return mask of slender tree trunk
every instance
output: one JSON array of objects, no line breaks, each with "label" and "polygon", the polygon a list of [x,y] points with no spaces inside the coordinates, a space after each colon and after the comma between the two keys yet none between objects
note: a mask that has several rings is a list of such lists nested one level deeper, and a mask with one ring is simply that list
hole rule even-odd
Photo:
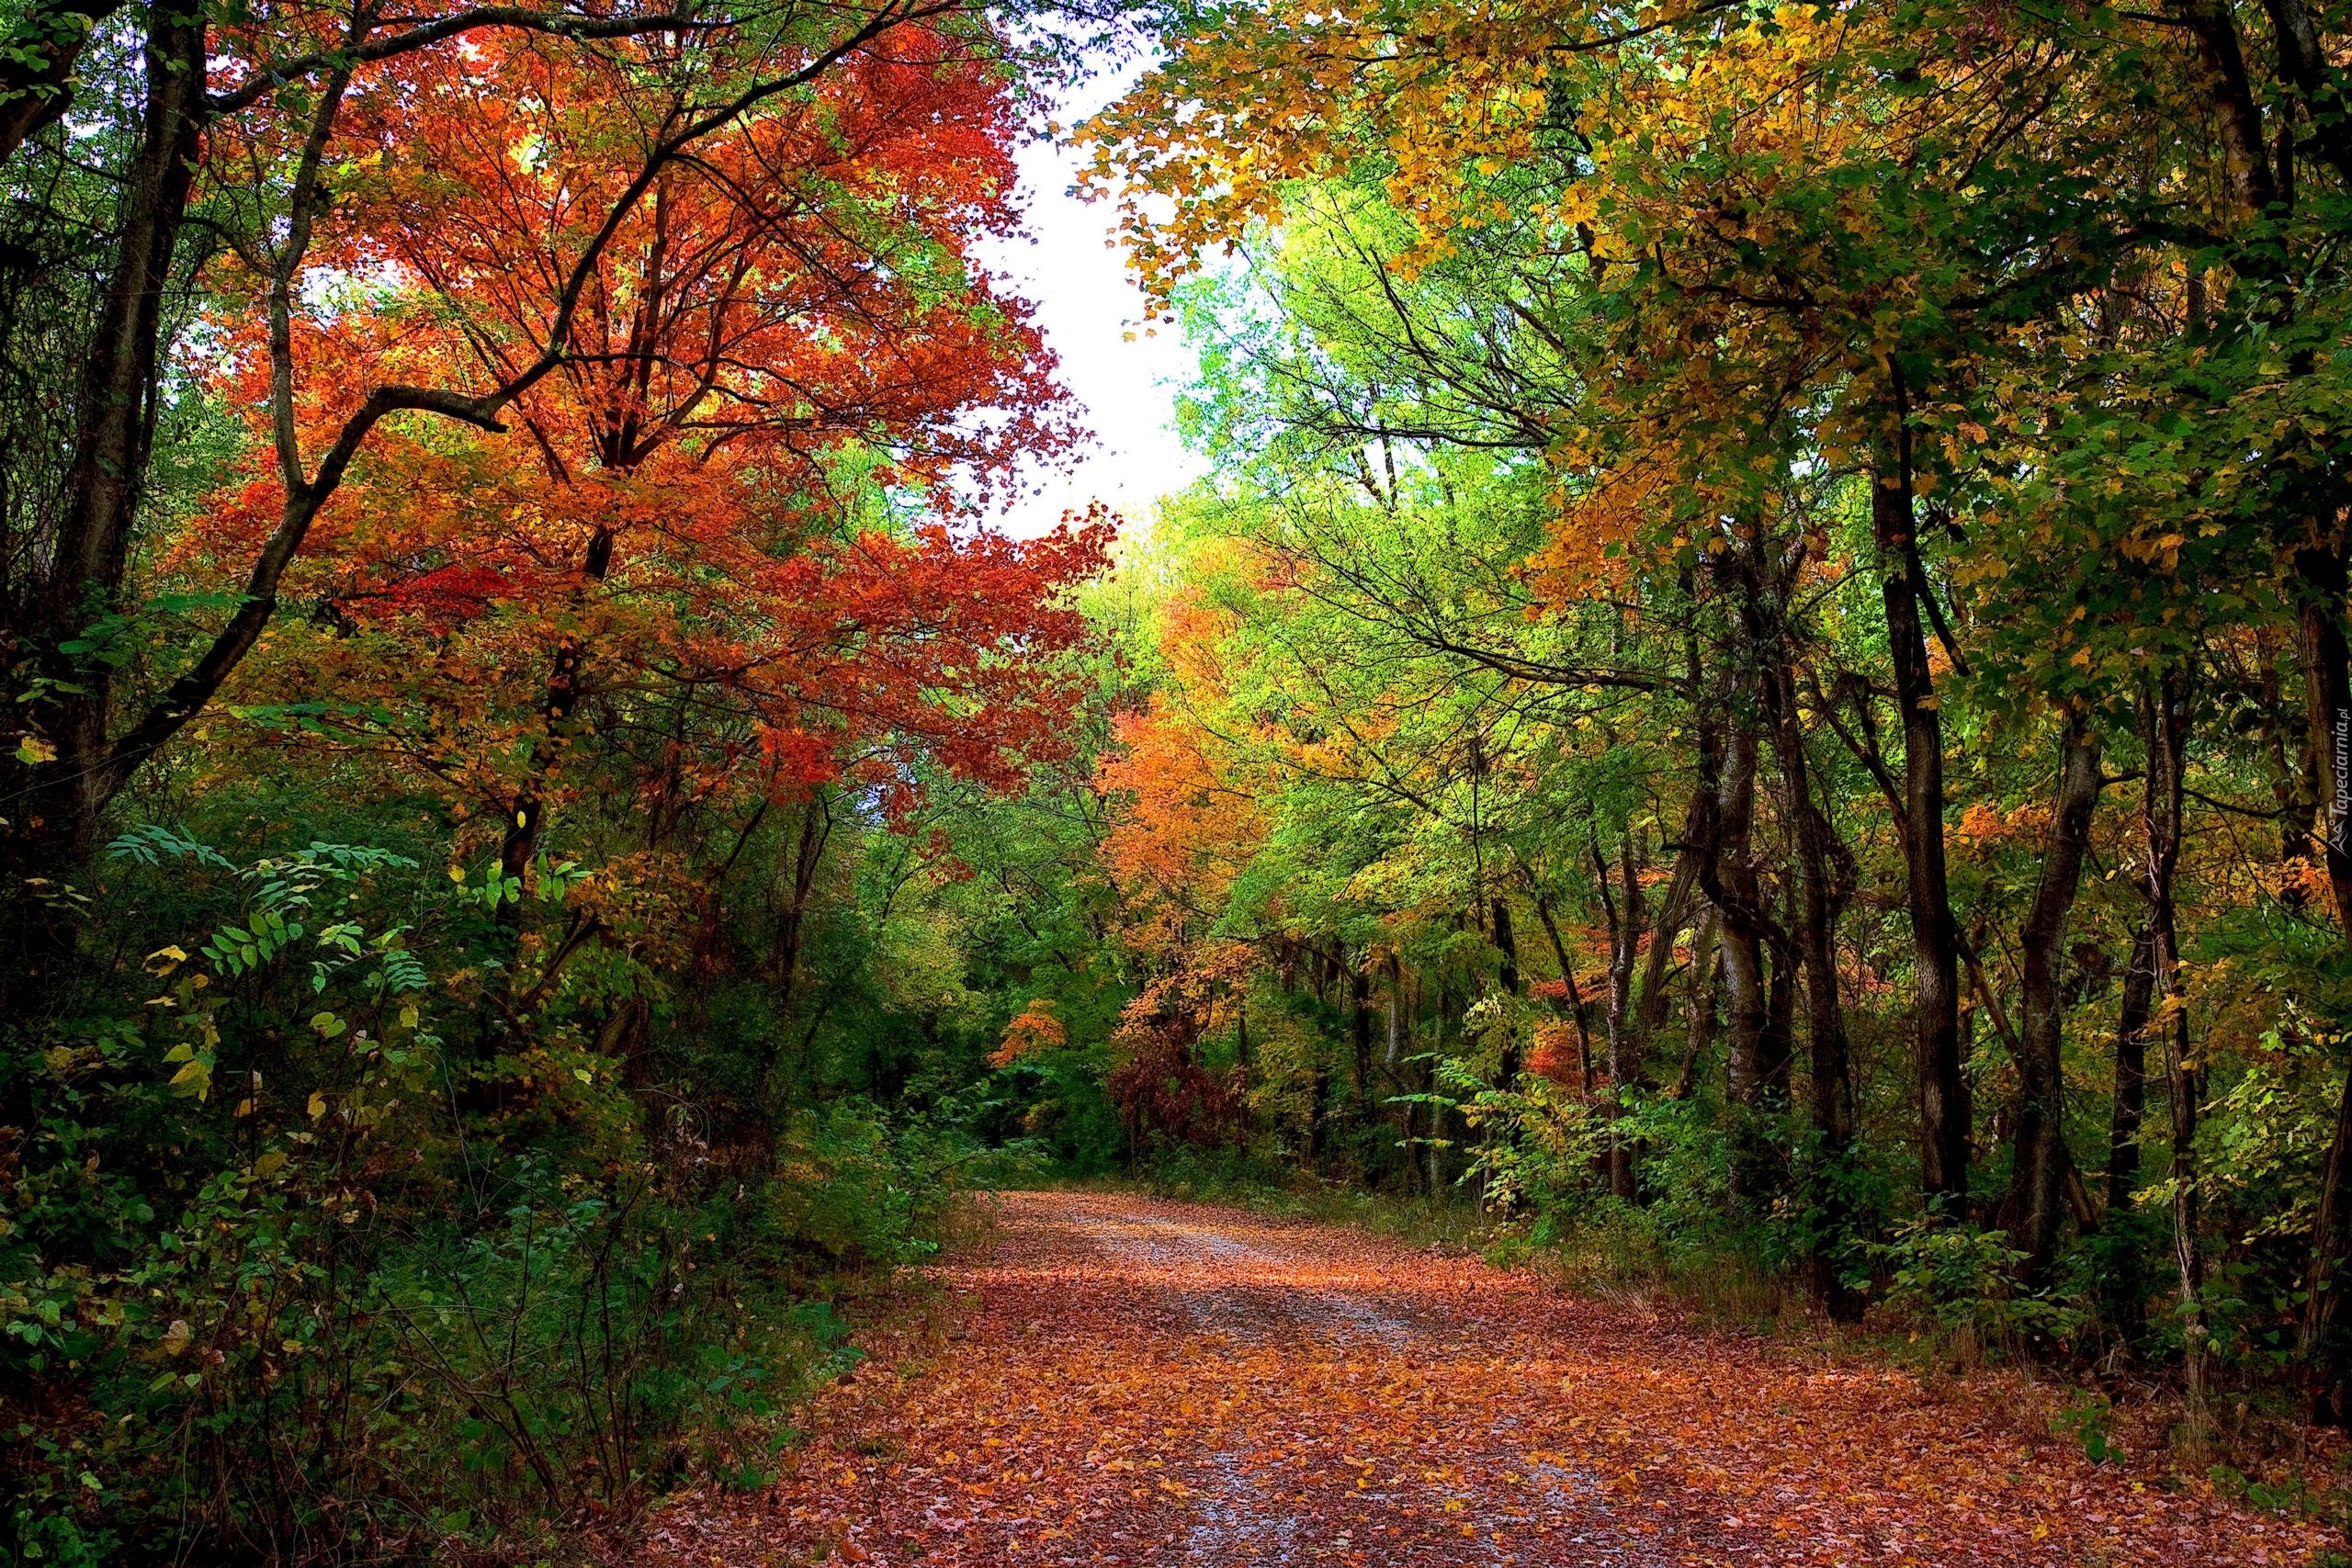
[{"label": "slender tree trunk", "polygon": [[1386,993],[1386,1025],[1385,1066],[1393,1071],[1398,1064],[1400,1053],[1399,1021],[1400,999],[1404,983],[1400,959],[1393,950],[1385,958],[1385,967],[1387,979]]},{"label": "slender tree trunk", "polygon": [[1950,905],[1946,859],[1942,736],[1921,612],[1926,584],[1917,549],[1907,405],[1897,377],[1896,428],[1872,479],[1872,523],[1905,745],[1903,800],[1907,895],[1913,936],[1915,1061],[1920,1116],[1920,1155],[1923,1195],[1930,1205],[1957,1216],[1964,1215],[1968,1189],[1969,1119],[1958,1018],[1960,992],[1957,933]]},{"label": "slender tree trunk", "polygon": [[1562,974],[1566,1010],[1577,1029],[1579,1047],[1579,1097],[1589,1100],[1592,1087],[1593,1054],[1587,1011],[1576,976],[1575,966],[1564,942],[1547,898],[1538,891],[1535,900],[1536,910]]},{"label": "slender tree trunk", "polygon": [[[1444,1185],[1443,1143],[1446,1124],[1443,1106],[1432,1099],[1428,1106],[1428,1130],[1425,1148],[1426,1190],[1435,1200]],[[1436,1059],[1444,1050],[1446,1025],[1452,1011],[1452,995],[1448,988],[1441,985],[1437,994],[1431,1054],[1424,1066],[1422,1093],[1434,1096],[1438,1088]]]},{"label": "slender tree trunk", "polygon": [[1754,1205],[1779,1190],[1781,1176],[1777,1141],[1770,1134],[1781,1108],[1774,1102],[1772,1049],[1769,1039],[1770,1012],[1767,996],[1759,886],[1751,853],[1757,745],[1753,730],[1736,724],[1727,731],[1719,797],[1716,866],[1708,893],[1717,906],[1729,1043],[1727,1097],[1730,1120],[1728,1186],[1735,1204]]},{"label": "slender tree trunk", "polygon": [[2154,933],[2144,921],[2135,932],[2121,992],[2116,1046],[2116,1062],[2109,1152],[2106,1171],[2106,1205],[2111,1214],[2124,1212],[2138,1183],[2145,1094],[2145,1033],[2150,1019],[2154,978]]},{"label": "slender tree trunk", "polygon": [[[1792,936],[1803,974],[1809,1043],[1808,1105],[1815,1141],[1813,1196],[1824,1236],[1840,1237],[1848,1228],[1847,1174],[1855,1132],[1855,1111],[1847,1029],[1837,969],[1837,925],[1852,884],[1850,859],[1815,796],[1791,658],[1791,638],[1785,620],[1785,573],[1759,536],[1750,551],[1741,583],[1747,645],[1757,668],[1759,702],[1781,774],[1783,799],[1797,858],[1796,913]],[[1860,1315],[1860,1299],[1846,1283],[1832,1246],[1816,1250],[1810,1266],[1816,1292],[1834,1319],[1846,1322]]]},{"label": "slender tree trunk", "polygon": [[2018,1064],[2020,1081],[2012,1179],[2007,1202],[2012,1247],[2025,1253],[2023,1275],[2032,1284],[2047,1280],[2064,1213],[2070,1157],[2064,1129],[2061,974],[2067,919],[2075,901],[2101,782],[2098,739],[2084,715],[2071,718],[2063,746],[2057,801],[2035,897],[2020,932],[2023,1013]]},{"label": "slender tree trunk", "polygon": [[1592,852],[1611,931],[1611,954],[1607,1035],[1612,1110],[1606,1156],[1610,1190],[1621,1201],[1633,1201],[1637,1194],[1633,1144],[1622,1126],[1629,1095],[1644,1076],[1632,994],[1634,970],[1645,924],[1645,908],[1639,879],[1640,852],[1638,836],[1629,829],[1621,846],[1619,872],[1621,899],[1611,897],[1610,871],[1596,843]]},{"label": "slender tree trunk", "polygon": [[[1522,984],[1510,908],[1507,901],[1498,895],[1489,903],[1492,940],[1500,955],[1498,980],[1505,994],[1514,997],[1520,995]],[[1508,1090],[1515,1084],[1521,1067],[1516,1029],[1506,1031],[1498,1066],[1498,1087]]]},{"label": "slender tree trunk", "polygon": [[[528,889],[533,864],[543,839],[547,795],[571,739],[572,723],[582,695],[588,645],[579,632],[568,628],[558,634],[542,701],[542,732],[533,740],[526,776],[511,804],[500,856],[502,874]],[[579,614],[609,575],[615,544],[612,529],[599,526],[591,536],[582,557],[580,581],[571,593],[573,614]],[[520,902],[503,907],[502,912],[520,931]]]},{"label": "slender tree trunk", "polygon": [[1372,1023],[1370,1009],[1371,976],[1366,965],[1360,964],[1350,969],[1351,1011],[1352,1087],[1359,1123],[1368,1124],[1372,1119],[1373,1096]]},{"label": "slender tree trunk", "polygon": [[1687,978],[1687,1032],[1685,1051],[1674,1085],[1672,1099],[1687,1100],[1693,1089],[1698,1066],[1712,1047],[1717,1024],[1715,961],[1719,921],[1716,912],[1711,907],[1702,913],[1694,931],[1691,962]]},{"label": "slender tree trunk", "polygon": [[821,793],[812,793],[803,810],[789,866],[785,902],[778,911],[771,960],[771,976],[779,1011],[789,1018],[795,1005],[810,897],[833,824],[830,806]]},{"label": "slender tree trunk", "polygon": [[1670,998],[1667,982],[1681,931],[1691,922],[1701,901],[1699,866],[1714,807],[1714,783],[1703,777],[1687,809],[1682,841],[1677,852],[1672,875],[1644,961],[1642,983],[1635,1018],[1638,1051],[1645,1054],[1663,1021]]},{"label": "slender tree trunk", "polygon": [[2179,978],[2175,887],[2183,819],[2188,703],[2186,674],[2167,670],[2142,699],[2148,762],[2143,818],[2148,852],[2148,893],[2155,998],[2161,1010],[2158,1032],[2164,1043],[2172,1137],[2173,1228],[2176,1259],[2181,1292],[2187,1385],[2192,1420],[2202,1425],[2206,1395],[2207,1329],[2202,1311],[2203,1265],[2199,1235],[2199,1173],[2195,1144],[2202,1091],[2201,1076],[2192,1065],[2188,1022]]},{"label": "slender tree trunk", "polygon": [[[2264,767],[2269,775],[2279,824],[2276,857],[2281,865],[2324,855],[2318,826],[2327,770],[2320,743],[2324,726],[2312,724],[2309,709],[2322,705],[2306,702],[2307,713],[2299,719],[2290,709],[2279,666],[2283,656],[2278,635],[2274,631],[2258,631],[2255,641],[2258,672],[2257,711],[2260,716]],[[2286,897],[2299,900],[2300,892],[2290,890]]]},{"label": "slender tree trunk", "polygon": [[1310,1164],[1319,1168],[1327,1151],[1329,1143],[1332,1076],[1330,1066],[1319,1043],[1312,1074],[1308,1149]]},{"label": "slender tree trunk", "polygon": [[776,882],[782,893],[768,962],[768,974],[780,1025],[775,1045],[763,1071],[759,1102],[771,1116],[781,1113],[792,1081],[806,1071],[805,1053],[815,1033],[813,1028],[798,1029],[799,982],[809,902],[832,826],[831,813],[821,793],[813,792],[803,809],[789,863],[778,863]]}]

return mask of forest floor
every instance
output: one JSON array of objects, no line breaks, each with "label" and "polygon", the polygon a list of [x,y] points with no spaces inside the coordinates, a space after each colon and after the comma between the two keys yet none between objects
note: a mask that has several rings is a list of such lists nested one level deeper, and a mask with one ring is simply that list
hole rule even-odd
[{"label": "forest floor", "polygon": [[989,1236],[934,1269],[946,1310],[874,1337],[869,1360],[820,1398],[779,1481],[757,1492],[687,1494],[654,1516],[642,1559],[682,1563],[1274,1565],[1740,1564],[2269,1564],[2316,1562],[2350,1545],[2337,1530],[2225,1502],[2158,1451],[2093,1463],[2059,1418],[2064,1393],[2008,1374],[1930,1378],[1784,1341],[1691,1325],[1655,1310],[1565,1294],[1536,1278],[1332,1226],[1123,1194],[1003,1193]]}]

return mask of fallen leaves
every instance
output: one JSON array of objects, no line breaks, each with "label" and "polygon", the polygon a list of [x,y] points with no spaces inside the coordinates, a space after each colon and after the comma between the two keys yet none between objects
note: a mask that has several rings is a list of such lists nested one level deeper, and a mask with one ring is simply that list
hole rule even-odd
[{"label": "fallen leaves", "polygon": [[936,1272],[965,1302],[959,1344],[906,1335],[820,1401],[811,1438],[780,1483],[761,1495],[691,1494],[659,1516],[648,1540],[656,1560],[701,1563],[823,1561],[989,1564],[1412,1564],[2282,1563],[2308,1562],[2346,1543],[2332,1530],[2162,1485],[2157,1472],[2089,1461],[2045,1439],[2048,1396],[2016,1378],[1990,1376],[1929,1390],[1902,1372],[1804,1359],[1768,1340],[1689,1329],[1651,1313],[1558,1295],[1533,1280],[1333,1229],[1122,1197],[1018,1193],[1000,1199],[1001,1235],[989,1254]]}]

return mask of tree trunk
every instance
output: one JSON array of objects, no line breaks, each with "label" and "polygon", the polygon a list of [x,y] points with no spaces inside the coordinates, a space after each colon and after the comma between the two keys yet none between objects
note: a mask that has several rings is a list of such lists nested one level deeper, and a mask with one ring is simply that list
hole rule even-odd
[{"label": "tree trunk", "polygon": [[1372,1023],[1370,1010],[1371,976],[1365,965],[1360,964],[1352,967],[1350,974],[1351,1010],[1352,1087],[1359,1122],[1368,1124],[1372,1119],[1373,1094]]},{"label": "tree trunk", "polygon": [[[1756,666],[1759,703],[1781,775],[1784,803],[1797,859],[1796,910],[1792,936],[1803,976],[1809,1043],[1808,1104],[1815,1141],[1813,1199],[1824,1236],[1841,1237],[1849,1224],[1846,1175],[1855,1132],[1855,1110],[1847,1032],[1837,967],[1837,924],[1852,886],[1850,858],[1815,796],[1803,723],[1799,716],[1785,610],[1785,572],[1759,537],[1748,554],[1741,586],[1747,649]],[[1849,1321],[1860,1315],[1860,1298],[1845,1281],[1833,1244],[1816,1250],[1809,1267],[1816,1293],[1834,1320]]]},{"label": "tree trunk", "polygon": [[2183,819],[2185,750],[2188,728],[2188,698],[2185,673],[2168,670],[2142,698],[2148,761],[2143,818],[2148,852],[2148,890],[2154,996],[2160,1010],[2160,1038],[2164,1041],[2173,1147],[2170,1174],[2175,1190],[2172,1212],[2176,1261],[2181,1289],[2187,1390],[2193,1422],[2204,1419],[2207,1331],[2201,1307],[2203,1280],[2195,1143],[2202,1090],[2201,1076],[2191,1065],[2188,1022],[2179,979],[2175,886]]},{"label": "tree trunk", "polygon": [[1960,995],[1958,946],[1948,886],[1940,717],[1928,661],[1920,596],[1928,587],[1917,563],[1906,396],[1897,377],[1897,427],[1872,479],[1872,524],[1905,745],[1903,801],[1907,898],[1912,928],[1914,1051],[1920,1118],[1922,1194],[1929,1206],[1964,1217],[1968,1188],[1969,1120],[1958,1017]]},{"label": "tree trunk", "polygon": [[86,42],[101,22],[121,8],[122,0],[35,0],[10,28],[12,49],[0,57],[0,162],[5,162],[28,138],[62,117],[71,105],[73,78]]},{"label": "tree trunk", "polygon": [[[510,804],[500,855],[501,874],[523,895],[499,907],[499,918],[507,933],[514,957],[519,958],[526,900],[534,890],[534,864],[543,841],[547,802],[571,741],[574,719],[582,693],[588,644],[576,629],[560,631],[550,657],[548,678],[542,699],[542,728],[530,746],[526,775]],[[612,529],[599,526],[584,549],[579,582],[571,592],[572,613],[577,617],[609,574],[615,543]],[[510,962],[509,976],[520,982],[520,962]]]},{"label": "tree trunk", "polygon": [[1591,1091],[1593,1059],[1589,1021],[1570,954],[1566,948],[1547,898],[1539,890],[1534,900],[1536,910],[1562,974],[1566,1010],[1577,1029],[1579,1046],[1579,1095],[1588,1100]]},{"label": "tree trunk", "polygon": [[829,805],[820,791],[813,791],[804,808],[790,863],[784,904],[778,911],[771,957],[771,979],[780,1013],[789,1018],[796,1002],[801,954],[804,950],[808,903],[833,823]]},{"label": "tree trunk", "polygon": [[1385,1065],[1391,1072],[1397,1066],[1400,1055],[1399,1010],[1404,982],[1401,961],[1393,950],[1385,958],[1385,966],[1387,978],[1386,994],[1386,1027]]},{"label": "tree trunk", "polygon": [[[2321,763],[2322,848],[2341,931],[2352,931],[2352,662],[2343,622],[2347,571],[2341,549],[2312,546],[2295,557],[2302,599],[2300,628],[2312,747]],[[2303,1314],[2297,1337],[2314,1412],[2339,1420],[2346,1418],[2352,1348],[2337,1325],[2346,1259],[2352,1257],[2352,1062],[2348,1062],[2333,1137],[2326,1156],[2311,1243]]]},{"label": "tree trunk", "polygon": [[1699,901],[1699,863],[1714,807],[1713,780],[1703,778],[1687,810],[1681,845],[1678,849],[1672,874],[1644,961],[1643,977],[1635,1018],[1637,1050],[1645,1057],[1649,1043],[1662,1024],[1670,998],[1667,983],[1679,934],[1691,920]]},{"label": "tree trunk", "polygon": [[2064,1213],[2070,1156],[2064,1137],[2062,1057],[2063,1002],[2060,987],[2067,919],[2074,905],[2101,782],[2098,740],[2086,716],[2072,716],[2064,740],[2057,803],[2034,899],[2020,932],[2023,1013],[2018,1063],[2021,1088],[2016,1112],[2013,1174],[2006,1205],[2011,1247],[2025,1253],[2023,1277],[2033,1285],[2047,1280]]},{"label": "tree trunk", "polygon": [[1688,1099],[1694,1086],[1698,1065],[1712,1047],[1717,1023],[1715,959],[1717,945],[1718,918],[1711,907],[1702,916],[1694,931],[1691,962],[1687,978],[1687,1034],[1685,1050],[1671,1095],[1677,1100]]},{"label": "tree trunk", "polygon": [[2134,934],[2129,964],[2123,981],[2118,1024],[2115,1075],[2106,1179],[2106,1204],[2110,1214],[2123,1213],[2138,1182],[2145,1090],[2145,1032],[2150,1018],[2154,976],[2154,934],[2144,921]]},{"label": "tree trunk", "polygon": [[1751,849],[1757,746],[1753,730],[1736,724],[1727,730],[1718,798],[1715,866],[1708,875],[1708,894],[1718,908],[1719,941],[1728,1029],[1729,1190],[1735,1205],[1755,1206],[1781,1189],[1785,1174],[1775,1128],[1785,1103],[1785,1054],[1774,1050],[1765,976],[1762,909]]},{"label": "tree trunk", "polygon": [[1489,904],[1493,942],[1500,956],[1498,980],[1504,991],[1513,997],[1521,993],[1519,957],[1510,908],[1506,900],[1498,896]]},{"label": "tree trunk", "polygon": [[149,463],[171,267],[186,223],[205,119],[207,36],[202,11],[156,5],[148,17],[143,43],[144,102],[138,150],[125,175],[113,265],[76,394],[77,428],[54,552],[45,576],[0,606],[0,664],[23,666],[51,682],[44,737],[56,754],[47,761],[21,761],[15,747],[0,747],[0,1003],[13,1016],[41,1009],[73,971],[75,906],[55,897],[96,850],[104,810],[130,774],[114,752],[113,666],[79,660],[61,649],[92,616],[119,609],[134,523]]},{"label": "tree trunk", "polygon": [[1638,874],[1640,857],[1638,836],[1629,829],[1621,845],[1620,868],[1622,905],[1610,895],[1610,871],[1596,843],[1592,852],[1611,931],[1611,954],[1607,1032],[1611,1102],[1614,1108],[1608,1136],[1607,1163],[1611,1192],[1623,1201],[1634,1201],[1636,1189],[1633,1143],[1621,1126],[1630,1093],[1644,1075],[1633,1004],[1633,975],[1646,917]]}]

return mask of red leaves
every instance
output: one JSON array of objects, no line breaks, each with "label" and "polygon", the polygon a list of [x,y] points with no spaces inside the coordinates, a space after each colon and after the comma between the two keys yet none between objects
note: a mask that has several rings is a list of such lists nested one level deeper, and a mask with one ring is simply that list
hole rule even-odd
[{"label": "red leaves", "polygon": [[1131,1145],[1147,1150],[1161,1143],[1182,1143],[1203,1147],[1238,1145],[1248,1122],[1239,1069],[1208,1070],[1194,1059],[1190,1047],[1193,1032],[1188,1018],[1175,1021],[1121,1029],[1120,1038],[1132,1053],[1109,1073],[1104,1086],[1120,1111]]},{"label": "red leaves", "polygon": [[[999,295],[968,258],[975,240],[1010,229],[1015,107],[988,42],[902,25],[662,162],[657,149],[731,79],[787,74],[803,43],[648,37],[582,49],[494,29],[359,71],[325,151],[335,186],[293,325],[308,449],[385,380],[481,391],[565,349],[502,413],[503,434],[413,414],[381,425],[311,530],[287,591],[326,604],[337,639],[297,653],[288,683],[350,696],[435,779],[502,818],[518,793],[551,805],[591,787],[661,818],[714,799],[790,798],[842,780],[901,819],[938,773],[1003,788],[1069,749],[1062,731],[1080,693],[1066,656],[1087,634],[1066,593],[1102,566],[1114,524],[1097,513],[1035,541],[905,519],[950,511],[1075,434],[1024,304]],[[197,529],[186,564],[244,559],[277,516],[278,481],[256,476]],[[259,312],[220,321],[220,380],[258,411],[265,368]],[[628,749],[634,780],[554,776],[589,732],[660,734]],[[289,154],[299,128],[258,118],[238,130],[257,164]],[[216,178],[239,177],[227,144],[215,151]],[[255,280],[229,267],[224,290]]]},{"label": "red leaves", "polygon": [[1694,1331],[1648,1314],[1561,1295],[1532,1280],[1332,1229],[1121,1197],[1012,1193],[1000,1200],[1004,1233],[990,1256],[939,1271],[967,1306],[957,1337],[897,1338],[820,1403],[812,1441],[764,1499],[691,1495],[656,1520],[650,1544],[663,1562],[760,1561],[761,1551],[923,1564],[1389,1564],[2276,1563],[2304,1562],[2342,1540],[2319,1526],[2231,1507],[2150,1466],[2099,1465],[2047,1438],[2048,1395],[2013,1378],[1991,1378],[1933,1393],[1902,1372],[1826,1362],[1750,1337]]}]

